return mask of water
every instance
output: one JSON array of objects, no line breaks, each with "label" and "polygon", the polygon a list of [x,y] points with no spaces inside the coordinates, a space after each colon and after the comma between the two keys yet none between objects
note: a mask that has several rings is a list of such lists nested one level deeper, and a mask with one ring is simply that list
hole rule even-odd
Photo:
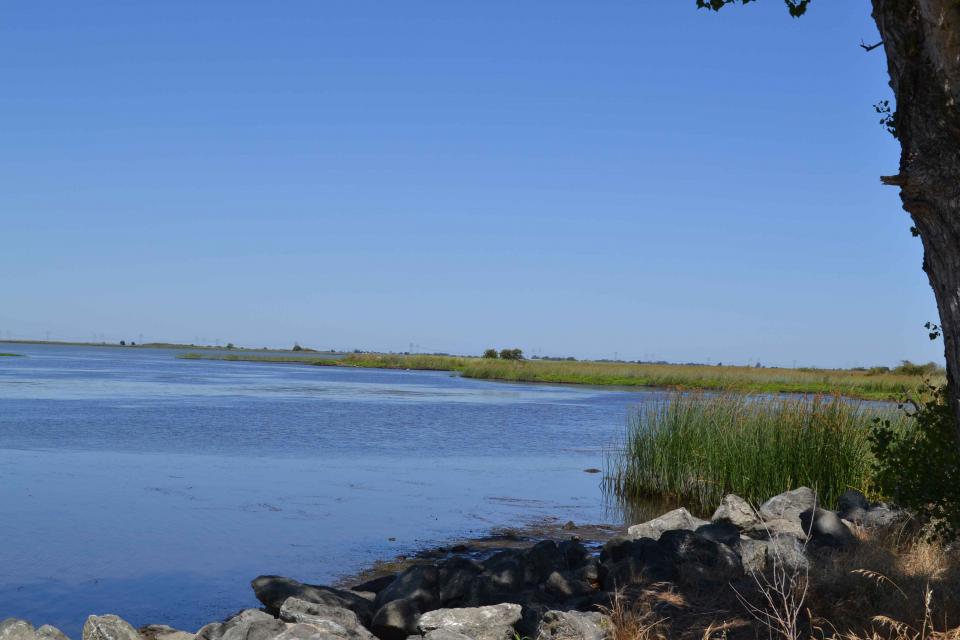
[{"label": "water", "polygon": [[380,559],[453,538],[548,517],[587,523],[617,518],[605,510],[598,477],[582,470],[603,465],[605,449],[622,435],[628,409],[657,393],[558,386],[508,384],[465,379],[442,372],[417,372],[175,359],[175,351],[1,344],[3,351],[27,354],[26,358],[0,358],[0,620],[11,615],[58,626],[76,639],[87,614],[117,613],[135,625],[163,623],[190,630],[256,603],[248,581],[261,573],[275,573],[313,582],[330,582]]}]

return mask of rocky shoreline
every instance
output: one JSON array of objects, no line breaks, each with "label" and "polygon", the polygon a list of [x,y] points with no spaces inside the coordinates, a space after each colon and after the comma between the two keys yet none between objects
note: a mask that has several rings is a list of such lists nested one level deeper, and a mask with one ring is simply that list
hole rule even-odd
[{"label": "rocky shoreline", "polygon": [[[250,583],[263,608],[243,610],[221,622],[211,622],[194,633],[155,624],[136,629],[116,615],[90,615],[83,628],[81,640],[512,640],[520,636],[536,640],[601,640],[613,637],[616,621],[609,608],[616,597],[627,597],[637,590],[664,583],[720,589],[729,584],[735,587],[771,570],[805,571],[812,553],[840,553],[857,544],[859,529],[889,526],[908,517],[906,513],[883,503],[870,503],[859,491],[846,491],[833,511],[821,508],[813,491],[804,487],[772,497],[756,509],[735,494],[726,496],[709,521],[700,519],[680,508],[622,531],[604,527],[593,540],[585,539],[572,523],[539,542],[506,533],[488,539],[489,544],[461,544],[425,552],[396,564],[385,564],[361,582],[347,586],[310,585],[283,576],[259,576]],[[47,625],[35,628],[25,620],[10,619],[0,622],[0,640],[69,640],[58,630]]]}]

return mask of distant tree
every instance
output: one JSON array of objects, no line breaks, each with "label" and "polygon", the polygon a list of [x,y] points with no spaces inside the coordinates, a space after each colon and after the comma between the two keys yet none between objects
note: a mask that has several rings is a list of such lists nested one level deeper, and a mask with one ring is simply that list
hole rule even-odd
[{"label": "distant tree", "polygon": [[301,351],[303,351],[303,347],[297,343],[295,343],[292,348],[292,351],[296,352]]},{"label": "distant tree", "polygon": [[509,360],[522,360],[523,358],[522,349],[514,348],[516,349],[502,349],[499,355],[500,359]]},{"label": "distant tree", "polygon": [[228,342],[226,346],[227,351],[228,350],[231,350],[235,348],[233,343],[232,342]]},{"label": "distant tree", "polygon": [[126,344],[124,340],[122,340],[118,343],[122,346],[125,346]]},{"label": "distant tree", "polygon": [[499,357],[496,349],[491,348],[485,350],[483,354],[483,358],[488,359],[496,359]]}]

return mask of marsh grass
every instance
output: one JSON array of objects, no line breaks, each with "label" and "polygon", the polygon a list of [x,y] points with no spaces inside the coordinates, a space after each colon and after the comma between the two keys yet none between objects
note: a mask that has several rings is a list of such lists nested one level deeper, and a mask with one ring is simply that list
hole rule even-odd
[{"label": "marsh grass", "polygon": [[0,357],[23,357],[23,354],[9,353],[0,353]]},{"label": "marsh grass", "polygon": [[215,355],[188,353],[177,356],[182,358],[345,366],[379,368],[454,371],[471,378],[506,381],[632,387],[656,387],[685,390],[734,391],[744,393],[777,393],[836,394],[865,399],[892,400],[917,391],[923,384],[923,377],[890,373],[873,373],[861,370],[792,369],[747,367],[531,360],[521,361],[434,355],[369,354],[349,354],[338,358],[333,357],[239,354]]},{"label": "marsh grass", "polygon": [[838,398],[747,396],[739,394],[678,394],[646,404],[631,415],[622,449],[611,454],[606,475],[607,488],[625,503],[670,499],[709,515],[727,493],[734,493],[757,504],[774,495],[803,485],[816,489],[824,503],[832,506],[843,491],[850,487],[870,491],[871,452],[867,436],[874,418],[884,414],[900,425],[904,419],[896,411]]}]

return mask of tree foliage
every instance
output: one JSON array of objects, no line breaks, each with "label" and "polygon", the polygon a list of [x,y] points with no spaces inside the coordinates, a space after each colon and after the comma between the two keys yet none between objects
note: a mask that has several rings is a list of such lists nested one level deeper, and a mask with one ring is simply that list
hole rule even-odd
[{"label": "tree foliage", "polygon": [[[747,4],[755,0],[696,0],[697,7],[717,11],[730,4]],[[802,16],[806,11],[811,0],[783,0],[791,16],[796,17]]]},{"label": "tree foliage", "polygon": [[490,348],[485,350],[483,354],[483,358],[488,359],[495,359],[499,358],[497,350],[493,348]]}]

